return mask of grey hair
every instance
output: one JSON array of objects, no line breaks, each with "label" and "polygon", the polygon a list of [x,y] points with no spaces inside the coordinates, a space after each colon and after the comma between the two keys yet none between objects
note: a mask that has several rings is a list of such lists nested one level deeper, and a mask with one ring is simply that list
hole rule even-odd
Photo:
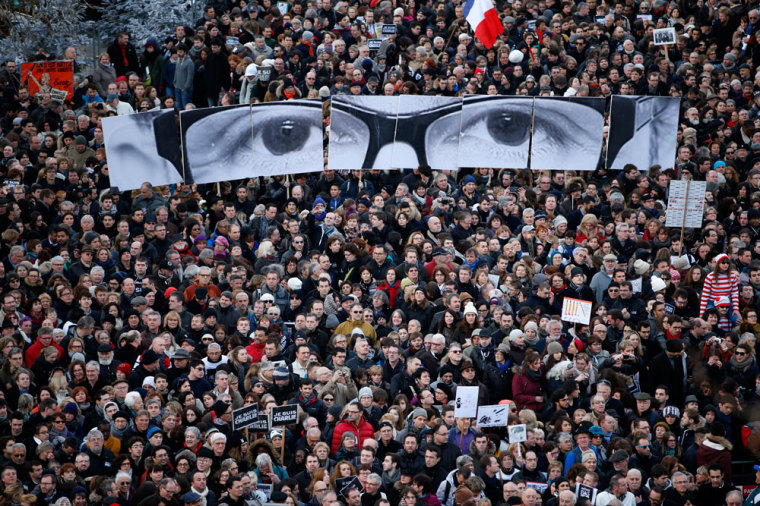
[{"label": "grey hair", "polygon": [[22,394],[19,398],[17,404],[19,410],[27,410],[32,408],[34,403],[34,398],[29,394]]},{"label": "grey hair", "polygon": [[201,438],[201,433],[199,429],[197,427],[191,426],[187,427],[184,433],[185,434],[186,434],[190,432],[194,434],[197,438]]},{"label": "grey hair", "polygon": [[103,434],[99,429],[93,428],[87,434],[88,439],[92,437],[97,437],[104,438]]},{"label": "grey hair", "polygon": [[124,403],[127,407],[132,408],[133,408],[137,399],[137,398],[141,398],[140,394],[137,392],[131,391],[133,392],[128,392],[125,397]]},{"label": "grey hair", "polygon": [[467,455],[462,455],[458,457],[457,458],[455,462],[457,468],[461,467],[471,462],[473,462],[473,458],[471,456]]},{"label": "grey hair", "polygon": [[91,367],[95,368],[99,373],[100,371],[100,365],[98,361],[90,360],[92,361],[90,361],[86,363],[86,367]]},{"label": "grey hair", "polygon": [[262,453],[257,456],[255,460],[255,464],[257,468],[261,468],[270,467],[272,466],[272,461],[270,457],[266,453]]},{"label": "grey hair", "polygon": [[219,440],[225,441],[226,443],[227,438],[224,434],[220,432],[215,432],[217,433],[212,434],[210,438],[210,443],[214,443]]},{"label": "grey hair", "polygon": [[184,277],[191,279],[199,274],[200,268],[195,264],[190,264],[185,268],[184,273]]}]

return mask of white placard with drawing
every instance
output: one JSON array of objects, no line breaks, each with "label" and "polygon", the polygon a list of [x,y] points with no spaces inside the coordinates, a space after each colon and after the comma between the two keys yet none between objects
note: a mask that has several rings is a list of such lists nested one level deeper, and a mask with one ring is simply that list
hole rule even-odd
[{"label": "white placard with drawing", "polygon": [[478,428],[497,427],[503,427],[507,426],[510,409],[510,404],[479,406],[477,413],[477,422],[476,424]]},{"label": "white placard with drawing", "polygon": [[471,418],[476,417],[478,405],[479,386],[458,386],[456,389],[455,410],[454,417],[463,418]]},{"label": "white placard with drawing", "polygon": [[509,443],[516,443],[523,442],[527,440],[527,428],[526,424],[520,424],[518,425],[513,425],[508,427],[509,437]]}]

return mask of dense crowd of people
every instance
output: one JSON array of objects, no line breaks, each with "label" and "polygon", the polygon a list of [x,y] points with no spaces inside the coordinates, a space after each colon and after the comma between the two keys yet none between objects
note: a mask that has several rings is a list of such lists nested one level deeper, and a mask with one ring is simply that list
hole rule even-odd
[{"label": "dense crowd of people", "polygon": [[[0,70],[1,171],[0,208],[0,505],[102,506],[385,505],[760,505],[758,490],[745,499],[736,487],[760,482],[760,378],[756,350],[760,304],[760,24],[756,3],[709,0],[695,3],[516,0],[495,4],[505,31],[489,50],[471,35],[463,1],[231,2],[220,0],[209,3],[201,19],[134,45],[126,32],[119,35],[91,69],[76,62],[74,99],[61,103],[44,90],[33,96],[12,58]],[[325,124],[329,123],[329,96],[359,94],[611,96],[629,94],[682,97],[674,167],[589,168],[588,172],[473,169],[451,172],[424,165],[404,171],[342,171],[265,177],[201,186],[180,183],[122,193],[110,186],[101,118],[161,108],[190,108],[310,97],[325,99]],[[707,181],[702,228],[681,230],[664,226],[670,180]],[[478,406],[504,405],[510,426],[525,424],[526,441],[510,441],[507,427],[483,428],[487,421],[457,415],[458,387],[478,386]],[[266,415],[279,405],[298,405],[298,423],[285,427],[233,427],[233,411],[255,404]],[[565,298],[592,302],[590,323],[568,323],[561,318]],[[676,44],[655,46],[652,29],[674,27]],[[75,47],[60,55],[39,52],[33,59],[77,59]]]}]

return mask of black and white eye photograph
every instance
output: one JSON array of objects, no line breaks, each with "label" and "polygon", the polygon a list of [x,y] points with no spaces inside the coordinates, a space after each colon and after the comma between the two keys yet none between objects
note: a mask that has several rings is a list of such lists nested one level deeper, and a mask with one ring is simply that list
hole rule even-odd
[{"label": "black and white eye photograph", "polygon": [[143,182],[148,181],[155,185],[173,184],[182,180],[179,144],[179,135],[175,126],[175,112],[171,110],[157,110],[130,115],[107,117],[102,119],[104,142],[107,150],[110,184],[122,190],[129,190],[139,188]]},{"label": "black and white eye photograph", "polygon": [[264,176],[311,172],[321,172],[323,168],[322,104],[320,100],[303,100],[253,104],[251,110],[253,122],[253,162],[250,170],[254,176]]},{"label": "black and white eye photograph", "polygon": [[672,97],[613,96],[611,101],[610,122],[607,151],[607,168],[621,171],[626,164],[632,164],[644,171],[656,163],[664,169],[672,168],[675,160],[673,154],[676,150],[680,99]]},{"label": "black and white eye photograph", "polygon": [[528,167],[528,163],[533,112],[533,97],[492,96],[470,95],[463,98],[458,158],[458,167],[478,167],[523,169]]},{"label": "black and white eye photograph", "polygon": [[186,180],[199,184],[213,183],[219,181],[241,179],[251,176],[251,169],[253,162],[251,119],[251,113],[249,104],[234,106],[180,111],[183,146],[185,157]]},{"label": "black and white eye photograph", "polygon": [[676,33],[675,28],[669,27],[665,28],[657,29],[653,30],[653,40],[655,45],[670,45],[676,43]]},{"label": "black and white eye photograph", "polygon": [[531,142],[531,151],[530,170],[565,170],[592,171],[596,169],[602,151],[605,104],[604,98],[579,97],[543,97],[535,99],[534,106],[533,131]]},{"label": "black and white eye photograph", "polygon": [[455,97],[425,96],[400,95],[395,139],[393,148],[392,167],[397,168],[415,168],[426,163],[438,170],[457,170],[456,162],[458,149],[462,99]]},{"label": "black and white eye photograph", "polygon": [[399,103],[399,97],[381,96],[337,96],[332,99],[328,163],[330,168],[336,170],[380,169],[385,170],[392,168],[394,142]]}]

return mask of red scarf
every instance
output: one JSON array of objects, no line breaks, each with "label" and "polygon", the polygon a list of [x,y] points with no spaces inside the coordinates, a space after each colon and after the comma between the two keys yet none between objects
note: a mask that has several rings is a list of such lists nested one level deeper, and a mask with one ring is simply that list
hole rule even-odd
[{"label": "red scarf", "polygon": [[123,63],[125,67],[129,67],[129,64],[126,51],[126,46],[124,46],[118,45],[119,49],[120,49],[123,60]]}]

